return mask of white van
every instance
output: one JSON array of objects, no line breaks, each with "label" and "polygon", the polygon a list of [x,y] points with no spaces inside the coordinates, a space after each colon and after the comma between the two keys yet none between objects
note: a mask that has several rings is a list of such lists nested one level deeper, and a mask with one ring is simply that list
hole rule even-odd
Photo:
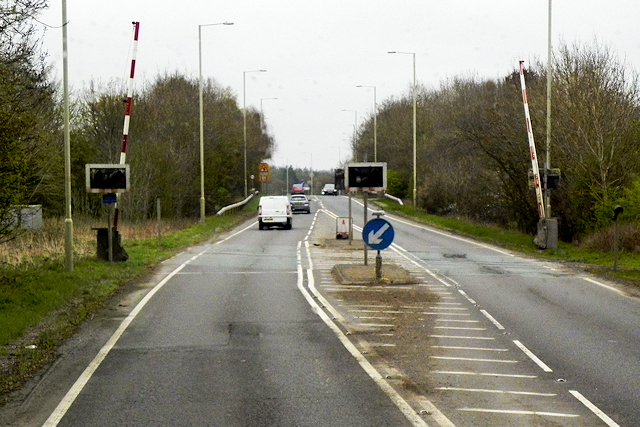
[{"label": "white van", "polygon": [[260,198],[258,209],[258,221],[260,230],[273,226],[283,227],[285,229],[292,229],[292,210],[291,205],[287,196],[264,196]]}]

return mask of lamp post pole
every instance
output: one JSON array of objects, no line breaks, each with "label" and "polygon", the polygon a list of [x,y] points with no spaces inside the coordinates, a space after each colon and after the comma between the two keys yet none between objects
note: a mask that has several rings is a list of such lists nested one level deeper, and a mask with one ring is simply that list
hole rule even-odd
[{"label": "lamp post pole", "polygon": [[412,87],[413,109],[413,195],[413,204],[414,208],[416,207],[417,195],[417,124],[417,101],[416,78],[415,53],[409,52],[405,52],[391,51],[387,53],[394,54],[405,54],[412,55],[413,59],[413,80]]},{"label": "lamp post pole", "polygon": [[266,72],[266,70],[261,69],[259,70],[243,71],[243,129],[244,151],[244,194],[245,198],[248,197],[247,170],[247,134],[246,111],[246,74],[252,72]]},{"label": "lamp post pole", "polygon": [[67,32],[67,15],[66,0],[62,0],[62,23],[63,59],[63,87],[64,109],[64,161],[65,209],[65,272],[73,272],[73,230],[71,186],[71,166],[70,143],[69,114],[68,65]]},{"label": "lamp post pole", "polygon": [[201,28],[205,26],[224,25],[233,25],[233,22],[225,22],[221,23],[207,24],[198,25],[199,60],[199,131],[200,153],[200,222],[205,222],[205,204],[204,181],[204,141],[203,108],[203,89],[202,66],[202,51]]},{"label": "lamp post pole", "polygon": [[376,90],[376,86],[369,86],[359,85],[355,87],[366,88],[373,88],[374,100],[373,120],[374,126],[374,162],[377,162],[377,109]]}]

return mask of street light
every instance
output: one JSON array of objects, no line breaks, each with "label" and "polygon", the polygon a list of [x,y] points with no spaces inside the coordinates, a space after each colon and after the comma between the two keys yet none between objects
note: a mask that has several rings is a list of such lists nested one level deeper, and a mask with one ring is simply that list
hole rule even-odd
[{"label": "street light", "polygon": [[374,109],[373,113],[374,129],[374,162],[377,162],[377,111],[376,90],[376,86],[370,86],[358,85],[355,87],[364,88],[373,88],[374,98]]},{"label": "street light", "polygon": [[279,98],[261,98],[260,103],[260,119],[261,123],[260,124],[261,130],[264,125],[263,116],[263,101],[266,100],[276,100]]},{"label": "street light", "polygon": [[[354,112],[355,114],[355,123],[354,128],[353,139],[354,149],[355,147],[357,136],[357,131],[358,121],[357,114],[357,110],[352,110],[344,109],[341,111]],[[355,149],[354,152],[354,157],[356,157],[355,153]]]},{"label": "street light", "polygon": [[314,176],[313,169],[313,153],[311,152],[304,152],[304,154],[310,154],[310,177],[311,181],[310,186],[310,195],[313,195]]},{"label": "street light", "polygon": [[200,149],[200,178],[201,183],[200,188],[201,192],[200,203],[200,221],[205,222],[205,206],[204,183],[204,142],[203,119],[203,92],[202,69],[202,53],[201,32],[201,28],[205,26],[224,25],[233,25],[233,22],[222,22],[224,23],[203,24],[198,26],[199,56],[199,127]]},{"label": "street light", "polygon": [[247,139],[246,116],[246,73],[257,72],[267,72],[263,69],[258,70],[243,71],[243,129],[244,151],[244,194],[245,198],[248,197],[247,176]]},{"label": "street light", "polygon": [[412,55],[413,59],[413,82],[412,86],[413,100],[413,204],[414,208],[416,207],[417,191],[417,181],[416,183],[417,175],[416,171],[417,167],[417,150],[416,145],[417,135],[416,128],[417,130],[416,111],[416,95],[417,97],[416,83],[415,53],[407,52],[390,51],[389,54],[407,54]]}]

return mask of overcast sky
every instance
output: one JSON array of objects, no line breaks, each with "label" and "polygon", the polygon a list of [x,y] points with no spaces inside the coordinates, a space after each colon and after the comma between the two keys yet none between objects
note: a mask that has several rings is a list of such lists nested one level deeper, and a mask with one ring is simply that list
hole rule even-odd
[{"label": "overcast sky", "polygon": [[[266,69],[267,73],[246,73],[246,104],[260,110],[261,101],[269,132],[274,136],[277,149],[270,164],[330,169],[350,157],[349,141],[357,118],[359,123],[373,112],[373,89],[355,87],[359,85],[375,86],[378,104],[387,99],[409,93],[412,77],[412,55],[386,53],[396,51],[416,53],[417,83],[434,88],[453,76],[475,76],[481,78],[501,78],[516,68],[519,60],[531,61],[538,57],[547,63],[548,0],[225,0],[215,1],[193,0],[67,0],[69,67],[69,79],[73,90],[79,90],[91,80],[106,82],[115,79],[128,80],[133,21],[140,21],[138,52],[135,80],[137,87],[163,73],[176,71],[198,79],[198,25],[231,22],[233,26],[202,27],[203,75],[233,89],[242,108],[244,71]],[[640,70],[640,3],[636,0],[554,0],[552,6],[552,41],[555,47],[561,41],[591,43],[596,39],[610,47],[636,71]],[[44,43],[57,79],[62,79],[62,29],[53,28],[46,31]],[[50,0],[51,8],[38,19],[54,28],[61,24],[61,0]],[[130,125],[135,127],[135,106]]]}]

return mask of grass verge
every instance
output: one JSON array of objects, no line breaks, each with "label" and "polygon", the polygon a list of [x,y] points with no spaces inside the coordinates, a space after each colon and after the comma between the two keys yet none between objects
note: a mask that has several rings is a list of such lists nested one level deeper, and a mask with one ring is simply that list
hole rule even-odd
[{"label": "grass verge", "polygon": [[[153,271],[158,263],[174,255],[184,248],[204,242],[254,216],[257,203],[256,199],[235,215],[208,217],[204,223],[198,223],[163,236],[160,246],[157,237],[136,238],[132,240],[124,239],[124,246],[130,257],[126,262],[109,263],[98,259],[95,254],[78,256],[72,272],[65,272],[63,254],[53,258],[43,256],[12,266],[5,263],[0,269],[0,405],[8,401],[9,395],[40,369],[55,359],[57,347],[67,338],[73,334],[81,323],[95,313],[124,284],[141,280]],[[74,246],[96,247],[85,242],[74,242]]]},{"label": "grass verge", "polygon": [[629,251],[620,251],[618,258],[618,268],[614,269],[614,256],[612,251],[603,251],[562,242],[558,242],[558,249],[539,249],[533,242],[533,236],[515,231],[511,231],[488,225],[476,224],[453,218],[431,215],[407,205],[399,205],[393,202],[385,200],[375,200],[374,202],[386,211],[401,216],[412,219],[417,222],[498,246],[510,250],[517,251],[526,255],[568,264],[578,267],[590,273],[631,287],[635,292],[640,291],[640,258],[637,253]]}]

